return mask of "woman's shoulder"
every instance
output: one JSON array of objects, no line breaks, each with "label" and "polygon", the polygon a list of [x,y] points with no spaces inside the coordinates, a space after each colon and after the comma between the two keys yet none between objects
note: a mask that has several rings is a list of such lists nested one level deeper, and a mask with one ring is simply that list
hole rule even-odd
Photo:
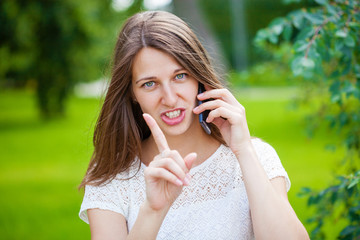
[{"label": "woman's shoulder", "polygon": [[275,150],[271,145],[262,139],[257,137],[252,137],[251,141],[257,153],[259,153],[264,154],[268,152],[269,153],[273,153]]},{"label": "woman's shoulder", "polygon": [[258,158],[269,178],[270,179],[280,176],[281,176],[285,177],[287,190],[289,190],[291,184],[287,173],[283,166],[278,154],[274,148],[274,147],[270,145],[270,144],[259,138],[253,138],[252,141],[254,147],[257,154]]},{"label": "woman's shoulder", "polygon": [[130,166],[129,168],[119,173],[115,176],[114,181],[119,181],[128,180],[138,176],[141,175],[142,171],[142,166],[143,166],[141,162],[137,157]]},{"label": "woman's shoulder", "polygon": [[[275,150],[271,145],[262,139],[257,137],[252,137],[251,142],[254,148],[258,155],[269,154],[274,154]],[[221,145],[217,151],[216,154],[223,154],[232,156],[233,155],[231,150],[230,147],[223,145]]]},{"label": "woman's shoulder", "polygon": [[140,161],[137,157],[132,164],[131,163],[130,167],[123,171],[118,173],[114,176],[113,177],[109,177],[105,182],[104,180],[101,184],[97,184],[95,181],[92,185],[91,183],[90,186],[94,186],[99,188],[104,187],[115,186],[124,185],[122,184],[128,185],[129,183],[130,182],[126,180],[130,180],[134,178],[139,178],[139,174],[140,176],[142,172],[142,165]]}]

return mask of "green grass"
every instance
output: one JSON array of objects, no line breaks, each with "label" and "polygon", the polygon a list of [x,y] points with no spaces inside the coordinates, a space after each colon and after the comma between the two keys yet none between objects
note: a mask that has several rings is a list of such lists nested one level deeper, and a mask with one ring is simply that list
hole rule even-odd
[{"label": "green grass", "polygon": [[[46,122],[39,120],[32,93],[21,91],[1,91],[0,96],[0,169],[0,231],[3,239],[90,239],[89,227],[77,217],[82,198],[82,193],[76,190],[85,172],[92,150],[91,142],[93,126],[99,111],[99,100],[71,98],[68,103],[67,118]],[[325,143],[331,142],[332,137],[323,130],[313,139],[307,139],[302,121],[303,111],[287,111],[288,99],[294,90],[282,89],[254,91],[246,90],[238,91],[239,100],[246,108],[248,123],[252,135],[259,137],[268,142],[276,149],[290,177],[292,185],[289,195],[289,199],[298,216],[310,231],[310,226],[305,223],[305,219],[309,217],[312,211],[306,207],[306,199],[296,196],[302,186],[308,186],[318,189],[325,187],[331,181],[338,159],[342,152],[331,153],[324,150]]]},{"label": "green grass", "polygon": [[95,120],[99,105],[98,100],[84,99],[70,99],[67,118],[44,122],[38,119],[37,113],[32,94],[23,92],[0,92],[0,107],[1,111],[0,120],[0,188],[1,196],[0,229],[3,239],[90,239],[88,226],[79,220],[77,215],[82,198],[82,193],[76,190],[86,169],[92,148],[91,143],[92,124]]}]

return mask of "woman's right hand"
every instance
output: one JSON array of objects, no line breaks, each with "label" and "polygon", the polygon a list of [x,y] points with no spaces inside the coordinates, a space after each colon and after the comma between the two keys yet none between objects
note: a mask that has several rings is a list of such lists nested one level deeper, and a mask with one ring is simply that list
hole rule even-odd
[{"label": "woman's right hand", "polygon": [[175,150],[169,150],[168,144],[164,135],[157,123],[149,114],[143,114],[143,116],[152,133],[154,139],[160,153],[153,160],[145,170],[146,194],[146,203],[153,211],[167,211],[180,194],[184,185],[188,185],[190,180],[189,172],[193,163],[197,156],[196,153],[190,153],[184,158]]}]

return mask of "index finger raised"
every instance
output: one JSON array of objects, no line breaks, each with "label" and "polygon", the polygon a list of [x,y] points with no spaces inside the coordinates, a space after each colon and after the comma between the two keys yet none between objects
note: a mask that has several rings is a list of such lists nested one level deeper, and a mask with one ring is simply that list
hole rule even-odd
[{"label": "index finger raised", "polygon": [[147,124],[151,131],[154,138],[156,144],[160,153],[166,150],[169,150],[169,147],[166,139],[165,136],[156,122],[150,114],[144,113],[143,116]]}]

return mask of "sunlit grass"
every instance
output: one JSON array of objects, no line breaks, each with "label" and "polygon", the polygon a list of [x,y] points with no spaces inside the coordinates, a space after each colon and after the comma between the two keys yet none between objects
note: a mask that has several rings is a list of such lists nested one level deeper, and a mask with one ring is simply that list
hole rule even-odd
[{"label": "sunlit grass", "polygon": [[[77,217],[82,198],[82,193],[76,190],[85,172],[92,150],[91,142],[93,126],[99,111],[99,100],[71,98],[68,103],[67,118],[46,122],[39,120],[32,92],[18,91],[0,92],[0,203],[1,207],[0,216],[0,230],[3,239],[89,239],[90,235],[88,225],[84,223]],[[292,185],[289,195],[289,199],[300,219],[305,223],[305,219],[309,217],[310,213],[306,206],[306,199],[296,196],[302,186],[308,186],[319,189],[324,187],[331,181],[333,172],[341,152],[328,152],[324,150],[325,143],[331,142],[332,137],[323,130],[313,139],[306,138],[303,121],[304,110],[288,111],[288,98],[294,93],[294,89],[285,90],[281,88],[277,90],[262,90],[254,95],[249,95],[249,90],[244,89],[236,93],[240,102],[245,106],[247,114],[248,124],[253,136],[259,137],[271,144],[277,151],[285,168],[289,174]]]},{"label": "sunlit grass", "polygon": [[0,215],[0,231],[5,239],[90,239],[88,226],[79,220],[77,215],[82,196],[81,192],[77,192],[77,187],[85,171],[92,150],[91,141],[92,124],[96,119],[99,104],[97,99],[80,99],[72,98],[69,102],[69,108],[66,118],[46,122],[39,120],[32,94],[28,92],[13,92],[2,92],[0,106],[1,111],[0,120],[0,187],[1,195],[0,202],[2,209]]}]

